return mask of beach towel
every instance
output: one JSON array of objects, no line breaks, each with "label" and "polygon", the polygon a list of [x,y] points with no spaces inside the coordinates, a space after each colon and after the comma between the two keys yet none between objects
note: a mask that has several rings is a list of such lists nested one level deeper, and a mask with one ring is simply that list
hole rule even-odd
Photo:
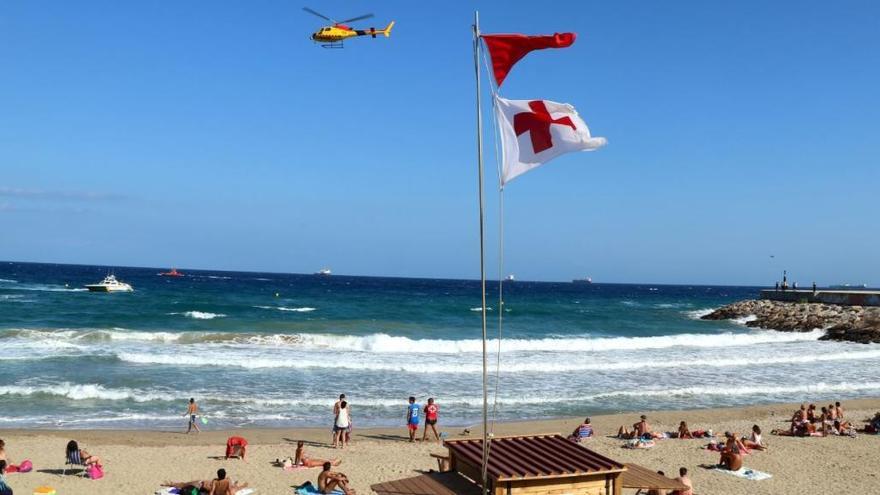
[{"label": "beach towel", "polygon": [[623,448],[634,449],[647,449],[651,448],[655,446],[655,442],[653,440],[637,439],[631,439],[624,443]]},{"label": "beach towel", "polygon": [[256,489],[250,488],[244,488],[235,492],[235,495],[250,495],[254,493]]},{"label": "beach towel", "polygon": [[[295,489],[295,495],[320,495],[321,492],[317,490],[315,486],[310,483],[307,484]],[[337,489],[332,492],[331,491],[332,495],[345,495],[343,491]]]},{"label": "beach towel", "polygon": [[736,471],[727,470],[722,468],[714,467],[713,470],[724,473],[754,481],[759,481],[771,478],[773,476],[764,472],[754,470],[744,467]]},{"label": "beach towel", "polygon": [[155,494],[153,495],[178,495],[180,494],[180,490],[176,488],[172,487],[163,487],[153,493]]}]

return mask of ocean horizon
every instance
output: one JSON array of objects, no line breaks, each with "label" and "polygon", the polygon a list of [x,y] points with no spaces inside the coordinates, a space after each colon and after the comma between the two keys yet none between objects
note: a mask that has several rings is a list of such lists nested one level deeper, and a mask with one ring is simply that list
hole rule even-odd
[{"label": "ocean horizon", "polygon": [[[186,400],[195,397],[212,428],[326,426],[332,421],[330,408],[340,392],[349,396],[355,426],[399,426],[407,396],[434,397],[440,405],[443,425],[467,425],[479,421],[481,404],[480,281],[470,280],[298,274],[181,269],[183,278],[160,277],[156,268],[116,267],[117,278],[134,286],[134,293],[92,294],[82,286],[100,281],[109,270],[104,266],[0,262],[0,421],[3,428],[180,428]],[[699,316],[732,301],[757,297],[760,288],[714,285],[616,284],[518,281],[505,284],[504,320],[497,419],[516,420],[629,411],[718,407],[837,398],[843,400],[877,395],[880,390],[880,346],[818,340],[824,331],[789,333],[745,327],[745,321],[700,321]],[[497,281],[488,284],[490,350],[497,350]],[[494,389],[495,359],[492,355],[490,372]]]}]

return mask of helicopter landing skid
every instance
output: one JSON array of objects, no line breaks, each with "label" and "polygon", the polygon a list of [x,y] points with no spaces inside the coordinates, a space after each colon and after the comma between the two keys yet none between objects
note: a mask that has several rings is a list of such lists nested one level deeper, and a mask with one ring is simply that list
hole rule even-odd
[{"label": "helicopter landing skid", "polygon": [[344,44],[341,42],[333,42],[329,43],[321,44],[322,49],[323,48],[336,49],[340,49],[344,48]]}]

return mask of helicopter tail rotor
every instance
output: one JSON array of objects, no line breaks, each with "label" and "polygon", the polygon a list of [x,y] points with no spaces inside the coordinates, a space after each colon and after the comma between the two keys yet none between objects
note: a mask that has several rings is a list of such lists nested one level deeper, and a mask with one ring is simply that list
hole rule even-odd
[{"label": "helicopter tail rotor", "polygon": [[395,23],[395,21],[391,21],[381,32],[381,34],[384,34],[385,38],[390,37],[391,31]]}]

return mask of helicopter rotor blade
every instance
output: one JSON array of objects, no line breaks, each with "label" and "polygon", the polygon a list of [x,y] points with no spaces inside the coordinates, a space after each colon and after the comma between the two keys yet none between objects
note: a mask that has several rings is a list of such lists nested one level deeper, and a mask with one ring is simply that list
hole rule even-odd
[{"label": "helicopter rotor blade", "polygon": [[344,20],[339,23],[348,23],[366,19],[374,17],[374,14],[370,13],[359,16],[345,20]]},{"label": "helicopter rotor blade", "polygon": [[331,22],[336,23],[337,23],[335,20],[328,17],[312,9],[307,7],[303,7],[303,10],[316,16],[324,19]]}]

